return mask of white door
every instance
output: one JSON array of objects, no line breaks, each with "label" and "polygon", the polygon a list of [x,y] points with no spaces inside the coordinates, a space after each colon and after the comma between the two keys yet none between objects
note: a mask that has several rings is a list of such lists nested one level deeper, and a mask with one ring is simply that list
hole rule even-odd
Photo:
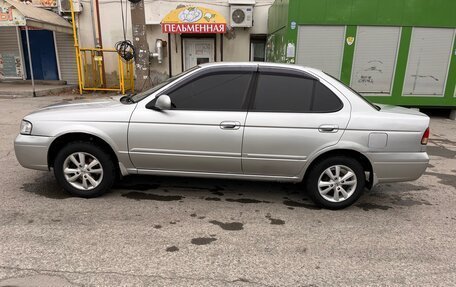
[{"label": "white door", "polygon": [[187,70],[197,65],[212,62],[214,62],[214,56],[215,50],[214,39],[195,39],[183,38],[184,56],[184,70]]},{"label": "white door", "polygon": [[339,79],[340,78],[344,46],[345,26],[299,26],[298,31],[298,38],[296,58],[296,64],[316,68],[321,70]]},{"label": "white door", "polygon": [[407,96],[443,96],[453,44],[455,31],[454,29],[438,28],[423,28],[413,27],[412,34],[404,85],[403,94]]},{"label": "white door", "polygon": [[357,34],[351,81],[351,87],[362,93],[372,93],[390,95],[392,85],[400,34],[400,27],[385,27],[359,26],[357,30]]}]

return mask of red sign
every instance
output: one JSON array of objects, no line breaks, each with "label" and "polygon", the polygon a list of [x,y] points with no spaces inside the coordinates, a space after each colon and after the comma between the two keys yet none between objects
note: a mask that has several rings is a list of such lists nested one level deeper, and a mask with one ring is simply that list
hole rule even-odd
[{"label": "red sign", "polygon": [[163,33],[180,34],[222,34],[226,32],[226,19],[216,11],[202,7],[187,6],[173,10],[165,16],[161,23]]},{"label": "red sign", "polygon": [[181,33],[200,34],[207,33],[211,34],[216,33],[222,33],[222,34],[226,32],[226,24],[208,23],[167,23],[162,25],[162,33]]}]

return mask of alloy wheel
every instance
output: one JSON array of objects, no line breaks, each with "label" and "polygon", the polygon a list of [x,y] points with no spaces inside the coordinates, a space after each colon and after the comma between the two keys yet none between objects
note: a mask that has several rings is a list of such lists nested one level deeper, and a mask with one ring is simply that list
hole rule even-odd
[{"label": "alloy wheel", "polygon": [[326,200],[333,202],[341,202],[346,200],[352,196],[356,189],[357,185],[357,178],[355,172],[350,168],[344,165],[333,165],[323,171],[319,178],[318,183],[318,190],[321,196]]},{"label": "alloy wheel", "polygon": [[99,160],[94,156],[88,153],[84,152],[77,152],[73,153],[66,158],[63,165],[63,171],[66,181],[74,187],[78,189],[83,191],[87,190],[91,190],[99,186],[102,181],[103,177],[103,168]]}]

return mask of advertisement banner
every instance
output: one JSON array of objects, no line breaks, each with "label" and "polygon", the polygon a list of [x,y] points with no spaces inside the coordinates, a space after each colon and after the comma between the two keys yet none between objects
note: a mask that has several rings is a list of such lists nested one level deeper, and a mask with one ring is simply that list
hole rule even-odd
[{"label": "advertisement banner", "polygon": [[42,7],[51,8],[57,7],[57,1],[55,0],[21,0],[20,2],[24,3],[25,4],[32,5],[38,7]]},{"label": "advertisement banner", "polygon": [[1,54],[0,55],[0,79],[17,78],[22,78],[23,73],[21,60],[18,54],[12,53],[3,53]]},{"label": "advertisement banner", "polygon": [[24,16],[15,8],[5,1],[1,0],[0,1],[0,27],[11,26],[25,26],[26,24],[26,20]]}]

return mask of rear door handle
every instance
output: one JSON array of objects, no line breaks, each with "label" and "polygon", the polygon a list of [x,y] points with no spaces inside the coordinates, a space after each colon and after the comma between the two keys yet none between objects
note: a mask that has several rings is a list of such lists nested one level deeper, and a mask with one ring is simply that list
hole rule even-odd
[{"label": "rear door handle", "polygon": [[223,129],[227,129],[236,130],[240,128],[240,122],[234,121],[224,121],[220,123],[220,128]]},{"label": "rear door handle", "polygon": [[327,132],[333,133],[337,132],[339,129],[337,125],[325,124],[320,126],[319,127],[319,132],[324,132],[329,133]]}]

